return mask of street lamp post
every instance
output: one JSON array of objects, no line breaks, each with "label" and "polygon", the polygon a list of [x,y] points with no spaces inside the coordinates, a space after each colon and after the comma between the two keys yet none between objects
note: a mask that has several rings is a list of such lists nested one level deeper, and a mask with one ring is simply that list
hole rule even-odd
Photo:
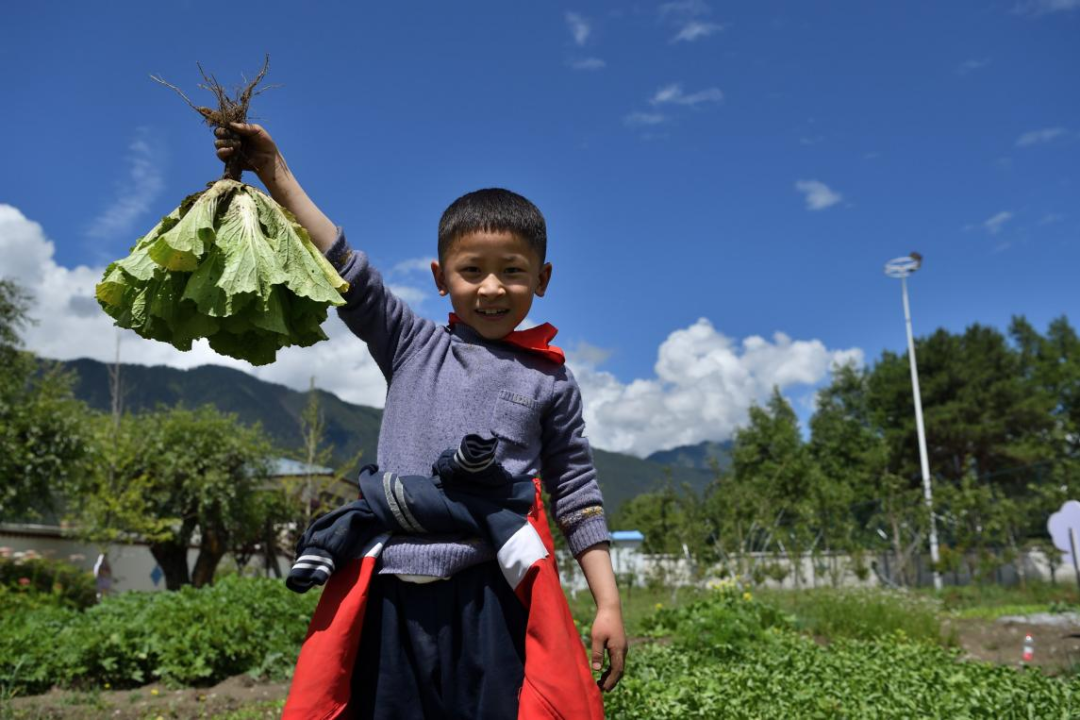
[{"label": "street lamp post", "polygon": [[933,580],[935,589],[939,591],[943,588],[939,569],[939,551],[935,517],[933,511],[932,492],[921,400],[911,319],[906,282],[907,277],[920,268],[923,256],[914,252],[908,256],[890,260],[885,266],[885,272],[888,276],[901,279],[903,301],[915,410],[916,421],[925,504],[929,515],[929,538],[931,558],[933,566]]}]

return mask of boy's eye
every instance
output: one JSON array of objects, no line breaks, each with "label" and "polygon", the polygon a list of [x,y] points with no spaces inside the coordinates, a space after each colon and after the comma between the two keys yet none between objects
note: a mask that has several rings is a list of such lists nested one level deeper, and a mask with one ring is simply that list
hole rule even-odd
[{"label": "boy's eye", "polygon": [[521,268],[515,267],[509,267],[504,271],[508,274],[513,274],[523,272],[525,271]]}]

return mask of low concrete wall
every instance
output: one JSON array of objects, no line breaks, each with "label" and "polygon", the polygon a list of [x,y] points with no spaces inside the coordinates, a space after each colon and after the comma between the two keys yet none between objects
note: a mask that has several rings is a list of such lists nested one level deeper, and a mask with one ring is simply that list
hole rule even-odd
[{"label": "low concrete wall", "polygon": [[[803,556],[797,559],[769,553],[753,553],[731,560],[727,566],[700,567],[683,556],[646,554],[634,549],[612,548],[612,564],[621,587],[631,584],[638,587],[654,583],[670,586],[706,585],[710,581],[741,572],[749,583],[779,589],[826,587],[879,587],[898,583],[894,558],[888,553],[862,555],[864,573],[857,572],[853,556],[838,553]],[[1019,584],[1022,580],[1076,584],[1076,572],[1056,559],[1053,564],[1043,551],[1033,550],[1024,553],[1015,561],[1003,564],[981,582],[1009,586]],[[588,589],[577,565],[567,554],[559,552],[563,584],[575,592]],[[918,586],[932,587],[933,579],[928,555],[914,557],[908,572]],[[941,575],[945,585],[968,585],[978,582],[964,565],[962,569]],[[797,581],[793,571],[796,566],[801,570]],[[756,575],[762,580],[759,584],[750,580]]]},{"label": "low concrete wall", "polygon": [[[0,547],[10,548],[13,553],[31,551],[45,557],[66,561],[91,572],[102,549],[95,545],[89,544],[64,536],[60,528],[53,526],[0,524]],[[113,575],[112,592],[121,592],[129,590],[152,591],[165,589],[163,576],[156,584],[152,578],[157,564],[147,545],[141,543],[127,544],[115,543],[106,548]],[[288,573],[292,558],[278,557],[278,565],[283,574]],[[197,549],[193,548],[188,551],[188,567],[193,569],[198,553]],[[248,567],[262,569],[264,560],[260,557],[252,560]],[[226,568],[233,564],[227,555],[221,567]]]}]

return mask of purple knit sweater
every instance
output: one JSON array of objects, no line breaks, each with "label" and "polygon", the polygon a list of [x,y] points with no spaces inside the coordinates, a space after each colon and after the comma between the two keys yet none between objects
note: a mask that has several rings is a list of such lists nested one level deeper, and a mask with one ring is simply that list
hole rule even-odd
[{"label": "purple knit sweater", "polygon": [[[486,340],[462,322],[451,329],[419,316],[388,290],[364,253],[351,250],[341,234],[326,256],[351,286],[338,313],[352,331],[363,340],[389,384],[376,456],[380,469],[404,475],[430,475],[432,463],[442,451],[458,445],[465,434],[473,433],[500,438],[496,460],[511,474],[540,475],[551,500],[552,513],[574,555],[609,538],[590,447],[585,436],[580,391],[568,368],[505,343]],[[384,546],[381,573],[448,577],[468,567],[496,557],[493,549],[477,537],[396,535]]]}]

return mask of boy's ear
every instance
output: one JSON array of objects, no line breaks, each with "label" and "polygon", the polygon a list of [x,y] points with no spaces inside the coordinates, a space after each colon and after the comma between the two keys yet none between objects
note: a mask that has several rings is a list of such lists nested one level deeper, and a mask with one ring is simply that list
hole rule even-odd
[{"label": "boy's ear", "polygon": [[431,269],[436,286],[440,296],[445,296],[448,292],[443,271],[438,261],[431,261]]},{"label": "boy's ear", "polygon": [[539,273],[539,283],[536,289],[535,294],[539,297],[543,297],[550,281],[552,273],[552,264],[549,262],[544,264]]}]

